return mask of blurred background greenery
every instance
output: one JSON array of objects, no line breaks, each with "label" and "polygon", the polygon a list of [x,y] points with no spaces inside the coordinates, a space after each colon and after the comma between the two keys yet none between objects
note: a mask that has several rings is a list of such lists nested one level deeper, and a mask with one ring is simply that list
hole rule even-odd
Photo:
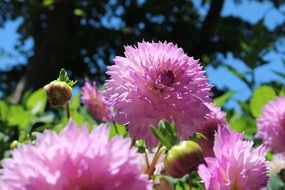
[{"label": "blurred background greenery", "polygon": [[[35,90],[55,78],[60,68],[66,68],[75,79],[82,79],[88,77],[99,82],[104,83],[106,66],[111,64],[114,56],[123,54],[123,46],[127,44],[134,44],[139,41],[164,40],[176,43],[185,50],[187,54],[201,60],[202,65],[206,66],[210,78],[221,91],[231,87],[223,81],[226,76],[229,81],[233,78],[229,75],[219,76],[224,72],[229,72],[242,81],[238,85],[244,87],[247,99],[251,90],[262,82],[269,82],[261,78],[278,79],[274,84],[277,88],[281,86],[280,81],[284,80],[284,58],[285,2],[281,0],[187,0],[172,1],[159,0],[155,1],[149,0],[105,0],[101,1],[81,0],[0,0],[0,27],[4,27],[14,22],[14,27],[18,34],[13,43],[14,47],[10,52],[7,48],[12,31],[1,33],[0,41],[1,57],[0,91],[4,97],[9,95],[13,102],[18,102],[24,91],[30,89]],[[261,71],[266,65],[270,65],[267,73]],[[15,58],[11,60],[5,59],[9,54]],[[274,75],[270,70],[275,66]],[[213,70],[220,71],[215,73]]]}]

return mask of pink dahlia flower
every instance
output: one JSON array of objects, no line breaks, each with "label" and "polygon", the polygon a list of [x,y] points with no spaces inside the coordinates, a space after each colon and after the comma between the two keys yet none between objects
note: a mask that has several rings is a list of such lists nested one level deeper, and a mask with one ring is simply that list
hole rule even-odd
[{"label": "pink dahlia flower", "polygon": [[82,89],[82,100],[84,104],[87,108],[93,117],[95,119],[101,121],[110,121],[112,120],[111,109],[109,104],[105,99],[103,95],[97,89],[95,81],[92,86],[89,81],[85,80],[85,83]]},{"label": "pink dahlia flower", "polygon": [[201,164],[198,169],[198,173],[199,175],[205,183],[206,190],[256,190],[266,187],[268,180],[268,163],[265,159],[266,152],[265,147],[261,145],[255,149],[253,149],[253,141],[243,141],[243,135],[232,131],[224,127],[221,128],[219,128],[215,138],[214,150],[215,158],[209,157],[205,158],[207,165]]},{"label": "pink dahlia flower", "polygon": [[171,43],[162,42],[154,43],[143,42],[138,44],[137,47],[125,46],[125,57],[116,56],[114,60],[115,65],[108,67],[109,71],[107,72],[112,78],[107,81],[105,94],[108,100],[114,107],[117,112],[115,118],[115,120],[123,124],[128,124],[130,135],[138,139],[144,139],[148,147],[152,147],[156,145],[158,141],[152,133],[149,127],[151,125],[156,127],[161,119],[172,120],[176,123],[177,131],[180,138],[185,139],[189,137],[197,128],[204,119],[209,110],[204,102],[210,102],[210,86],[199,64],[199,61],[187,56],[182,49]]},{"label": "pink dahlia flower", "polygon": [[4,182],[0,180],[0,184],[1,190],[9,190],[7,186]]},{"label": "pink dahlia flower", "polygon": [[261,116],[257,119],[257,132],[256,137],[262,139],[265,146],[272,149],[273,150],[280,153],[285,151],[285,100],[285,96],[281,97],[278,97],[267,104],[263,108]]},{"label": "pink dahlia flower", "polygon": [[29,144],[22,145],[21,147],[12,151],[12,158],[5,159],[2,163],[3,169],[0,170],[0,182],[6,185],[8,190],[80,190],[84,189],[101,190],[151,190],[151,185],[148,176],[144,175],[140,170],[140,159],[134,148],[130,149],[131,143],[131,139],[123,139],[120,135],[109,140],[109,132],[106,126],[102,125],[95,127],[90,134],[86,126],[78,127],[70,121],[68,125],[59,135],[52,131],[47,130],[42,134],[36,132],[36,141],[35,145]]},{"label": "pink dahlia flower", "polygon": [[216,107],[213,103],[209,103],[205,105],[207,105],[211,112],[208,114],[207,114],[205,122],[202,125],[200,130],[199,128],[198,132],[202,133],[207,139],[199,139],[197,142],[201,147],[203,151],[204,156],[207,157],[214,157],[213,147],[214,145],[214,137],[215,133],[219,127],[228,127],[228,125],[226,119],[226,114],[218,107]]}]

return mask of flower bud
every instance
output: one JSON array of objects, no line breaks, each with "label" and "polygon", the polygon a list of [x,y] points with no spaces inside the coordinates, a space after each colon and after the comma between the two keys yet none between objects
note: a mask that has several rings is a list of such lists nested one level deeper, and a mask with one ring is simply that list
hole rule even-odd
[{"label": "flower bud", "polygon": [[10,143],[10,148],[13,149],[14,149],[21,145],[22,144],[17,141],[18,140],[13,140],[15,141],[12,141],[11,145]]},{"label": "flower bud", "polygon": [[62,106],[68,101],[71,99],[72,91],[72,87],[71,89],[70,85],[63,81],[61,81],[55,80],[44,86],[45,91],[46,90],[49,101],[51,105],[55,107],[58,106]]},{"label": "flower bud", "polygon": [[176,145],[175,145],[169,150],[167,154],[164,162],[166,171],[169,175],[176,178],[180,178],[192,171],[196,170],[199,164],[203,162],[204,159],[203,156],[202,150],[198,144],[193,141],[184,141]]}]

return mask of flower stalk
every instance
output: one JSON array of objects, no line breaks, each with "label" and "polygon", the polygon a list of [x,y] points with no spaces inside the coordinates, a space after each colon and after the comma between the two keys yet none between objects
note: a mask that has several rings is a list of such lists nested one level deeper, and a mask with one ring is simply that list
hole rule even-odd
[{"label": "flower stalk", "polygon": [[70,111],[69,104],[70,103],[66,102],[66,108],[67,118],[68,120],[71,116]]},{"label": "flower stalk", "polygon": [[155,167],[158,160],[160,156],[165,150],[164,147],[163,149],[161,144],[160,144],[156,152],[150,165],[148,168],[147,172],[146,172],[149,176],[150,179],[152,175],[155,170]]}]

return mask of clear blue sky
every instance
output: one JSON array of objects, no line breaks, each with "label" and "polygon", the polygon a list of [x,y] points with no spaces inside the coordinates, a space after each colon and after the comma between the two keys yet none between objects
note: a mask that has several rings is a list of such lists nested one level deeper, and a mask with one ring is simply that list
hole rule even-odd
[{"label": "clear blue sky", "polygon": [[[272,29],[285,20],[285,15],[279,11],[275,9],[273,5],[269,2],[259,3],[252,1],[245,1],[238,5],[232,2],[234,0],[226,0],[222,11],[222,15],[225,16],[231,15],[245,19],[252,23],[256,23],[257,22],[264,17],[264,21],[266,26],[270,29]],[[230,107],[235,107],[236,105],[235,100],[244,100],[248,99],[251,94],[251,92],[246,85],[237,78],[230,73],[224,68],[215,69],[212,67],[207,67],[206,69],[210,82],[219,87],[220,88],[228,88],[237,93],[228,105]],[[285,67],[282,59],[285,60],[285,55],[278,54],[271,52],[264,57],[269,61],[269,64],[256,68],[255,73],[255,77],[258,85],[262,83],[273,81],[281,81],[285,86],[285,81],[280,76],[276,75],[273,71],[279,71],[285,74]],[[228,54],[225,62],[228,64],[237,68],[240,72],[245,74],[249,69],[244,63],[236,59],[232,55]],[[285,41],[283,41],[283,45],[284,46],[280,45],[279,49],[285,52]],[[285,13],[285,6],[280,9]],[[205,13],[207,10],[204,10]]]},{"label": "clear blue sky", "polygon": [[[223,16],[231,15],[243,18],[253,23],[255,23],[264,17],[266,26],[270,29],[272,29],[278,24],[285,20],[285,16],[280,11],[276,10],[270,2],[266,2],[261,4],[253,1],[245,1],[237,6],[232,0],[226,0],[222,13]],[[18,26],[22,21],[19,19],[12,22],[7,22],[4,28],[0,28],[0,53],[2,49],[9,54],[0,57],[0,70],[6,69],[18,63],[25,64],[26,60],[14,47],[16,44],[19,37],[16,31]],[[250,91],[243,83],[224,68],[215,69],[207,66],[206,71],[209,78],[209,81],[220,88],[228,88],[237,93],[233,99],[246,100],[250,95]],[[284,54],[277,54],[272,52],[265,56],[270,63],[265,66],[262,66],[256,69],[255,73],[256,79],[259,84],[263,82],[268,82],[274,80],[278,80],[285,84],[284,80],[271,71],[276,70],[285,73],[285,67],[281,60],[285,58]],[[229,54],[226,59],[225,62],[233,66],[243,73],[247,73],[248,69],[245,64],[233,58],[233,56]],[[28,50],[33,47],[33,42],[30,38],[26,43],[24,49]],[[235,101],[233,100],[227,105],[230,107],[235,106]],[[283,46],[278,47],[285,52],[285,42],[283,42]],[[200,11],[205,14],[207,11],[207,7],[205,7]],[[285,12],[285,7],[282,7],[282,11]],[[199,7],[199,1],[197,0],[197,7]]]}]

